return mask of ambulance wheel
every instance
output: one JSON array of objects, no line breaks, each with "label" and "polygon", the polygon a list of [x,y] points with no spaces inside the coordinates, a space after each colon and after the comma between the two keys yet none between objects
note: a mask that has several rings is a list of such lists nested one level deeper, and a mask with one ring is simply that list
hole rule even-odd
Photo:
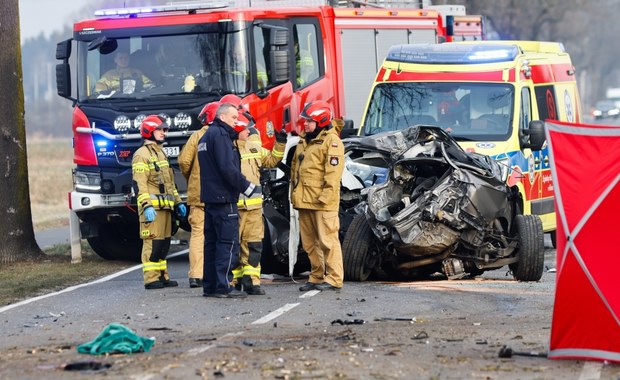
[{"label": "ambulance wheel", "polygon": [[87,238],[88,243],[96,254],[107,260],[113,260],[137,262],[141,261],[142,240],[139,237],[139,233],[137,223],[133,225],[121,223],[113,223],[108,222],[98,225],[98,236]]},{"label": "ambulance wheel", "polygon": [[542,222],[538,216],[532,215],[517,215],[515,219],[517,237],[518,241],[518,262],[514,263],[509,266],[513,273],[514,278],[519,281],[539,281],[542,276],[544,268],[544,235],[542,226]]},{"label": "ambulance wheel", "polygon": [[366,281],[372,273],[377,263],[378,253],[373,249],[374,245],[374,238],[371,229],[366,220],[365,216],[360,214],[354,217],[346,233],[342,244],[344,271],[345,280],[356,281]]}]

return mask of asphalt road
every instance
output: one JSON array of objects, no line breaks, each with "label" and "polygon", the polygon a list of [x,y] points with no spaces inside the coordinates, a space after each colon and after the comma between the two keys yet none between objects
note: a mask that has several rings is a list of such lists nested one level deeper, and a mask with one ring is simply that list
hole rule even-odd
[{"label": "asphalt road", "polygon": [[[189,289],[187,279],[187,254],[183,251],[168,260],[171,275],[181,283],[177,288],[149,291],[143,289],[140,265],[92,283],[80,285],[64,291],[0,308],[0,376],[4,379],[43,378],[80,378],[100,375],[106,379],[215,378],[241,379],[256,378],[286,379],[305,378],[396,379],[577,379],[581,380],[620,379],[620,366],[591,362],[525,357],[497,358],[501,345],[508,345],[516,351],[547,352],[555,282],[555,250],[547,249],[545,264],[547,268],[540,283],[520,283],[513,280],[505,268],[485,273],[483,277],[475,280],[347,283],[341,292],[299,292],[298,287],[306,279],[300,278],[297,284],[287,278],[263,281],[267,295],[238,300],[203,298],[200,289]],[[148,353],[94,357],[76,353],[77,345],[91,341],[110,323],[121,323],[143,336],[155,336],[156,344]],[[94,360],[113,365],[107,370],[69,373],[61,370],[64,364]],[[357,320],[364,323],[346,325]]]}]

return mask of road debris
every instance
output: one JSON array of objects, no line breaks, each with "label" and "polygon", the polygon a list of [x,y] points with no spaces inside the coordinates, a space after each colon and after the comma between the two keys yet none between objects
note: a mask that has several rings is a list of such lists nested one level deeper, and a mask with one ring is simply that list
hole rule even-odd
[{"label": "road debris", "polygon": [[499,358],[510,358],[513,356],[539,357],[546,358],[547,354],[543,352],[538,352],[534,351],[528,352],[523,352],[513,351],[511,347],[504,345],[500,348],[499,354]]}]

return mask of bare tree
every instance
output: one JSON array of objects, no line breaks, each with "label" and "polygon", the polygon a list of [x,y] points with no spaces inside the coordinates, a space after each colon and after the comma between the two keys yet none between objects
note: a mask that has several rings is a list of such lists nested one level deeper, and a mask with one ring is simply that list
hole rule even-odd
[{"label": "bare tree", "polygon": [[19,25],[19,15],[18,0],[5,0],[3,4],[3,9],[0,13],[0,78],[0,154],[0,235],[2,239],[0,246],[0,263],[8,263],[23,260],[32,260],[43,255],[35,240],[31,214],[28,177],[26,142],[24,115],[24,98],[22,82],[22,70]]}]

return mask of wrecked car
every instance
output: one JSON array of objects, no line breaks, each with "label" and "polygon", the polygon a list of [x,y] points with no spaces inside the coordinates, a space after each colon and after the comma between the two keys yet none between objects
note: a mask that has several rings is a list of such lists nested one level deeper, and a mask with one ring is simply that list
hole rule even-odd
[{"label": "wrecked car", "polygon": [[364,281],[372,276],[394,279],[419,278],[440,272],[450,280],[476,275],[508,265],[515,279],[521,281],[537,281],[542,277],[544,261],[543,230],[541,220],[536,215],[522,215],[520,194],[516,186],[510,187],[505,181],[509,170],[488,156],[465,152],[450,135],[439,127],[418,125],[409,128],[346,140],[347,171],[354,176],[363,187],[359,193],[362,200],[354,208],[353,219],[346,230],[342,244],[345,280]]}]

